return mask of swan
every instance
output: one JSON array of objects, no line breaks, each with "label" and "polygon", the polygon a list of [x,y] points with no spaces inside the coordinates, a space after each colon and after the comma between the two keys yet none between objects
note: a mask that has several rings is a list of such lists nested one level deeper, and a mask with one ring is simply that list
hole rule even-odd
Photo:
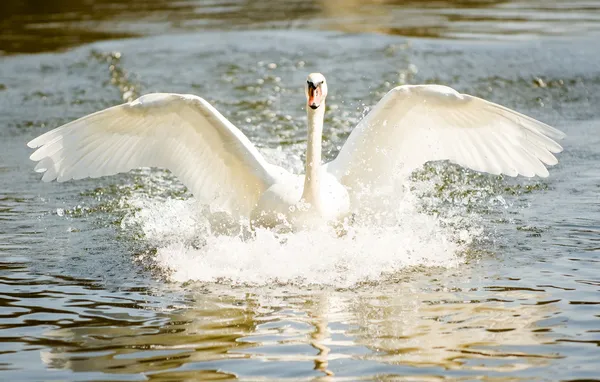
[{"label": "swan", "polygon": [[204,99],[194,95],[159,93],[146,94],[133,101],[94,113],[54,129],[30,141],[28,147],[37,148],[29,158],[37,163],[34,170],[42,173],[44,182],[107,176],[142,167],[166,167],[183,182],[198,200],[233,216],[249,219],[255,226],[274,227],[284,224],[295,230],[322,224],[337,224],[359,207],[358,193],[381,186],[398,171],[410,172],[430,161],[446,160],[477,171],[498,174],[548,177],[547,166],[558,163],[555,155],[563,150],[556,141],[565,136],[561,131],[503,106],[438,85],[403,85],[391,89],[360,122],[351,133],[335,159],[323,165],[321,158],[322,136],[328,89],[325,77],[319,73],[308,74],[305,88],[308,129],[305,175],[295,175],[280,167],[268,163],[246,136]]}]

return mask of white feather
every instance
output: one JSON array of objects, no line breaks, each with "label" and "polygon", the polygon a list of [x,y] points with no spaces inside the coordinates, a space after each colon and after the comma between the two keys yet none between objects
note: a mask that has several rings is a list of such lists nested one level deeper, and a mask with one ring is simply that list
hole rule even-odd
[{"label": "white feather", "polygon": [[399,86],[388,92],[369,114],[354,129],[335,160],[327,165],[327,170],[349,188],[360,186],[375,186],[392,177],[395,171],[410,172],[429,161],[446,160],[478,171],[513,176],[517,175],[546,177],[549,173],[544,165],[552,165],[558,163],[553,154],[562,151],[562,147],[554,140],[565,136],[562,132],[543,123],[502,106],[469,95],[461,94],[448,87],[439,85]]},{"label": "white feather", "polygon": [[245,136],[215,109],[203,99],[192,95],[164,94],[157,93],[144,96],[130,103],[110,108],[79,119],[44,134],[28,143],[31,148],[38,148],[29,158],[39,162],[35,171],[45,172],[42,180],[49,181],[56,179],[60,182],[72,179],[110,175],[141,167],[163,167],[171,170],[191,191],[201,202],[214,203],[226,210],[248,216],[262,194],[273,182],[272,168]]}]

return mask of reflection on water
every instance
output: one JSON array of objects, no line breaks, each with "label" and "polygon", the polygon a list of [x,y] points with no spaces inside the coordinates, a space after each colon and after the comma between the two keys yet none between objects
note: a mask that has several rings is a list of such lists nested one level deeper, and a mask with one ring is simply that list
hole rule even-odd
[{"label": "reflection on water", "polygon": [[[8,293],[7,297],[18,297],[19,301],[12,304],[11,324],[6,323],[5,331],[33,325],[37,321],[44,324],[36,334],[37,340],[13,338],[13,343],[32,348],[41,347],[40,358],[47,368],[97,375],[121,375],[145,373],[155,379],[227,377],[235,375],[248,378],[269,373],[271,367],[282,377],[355,376],[363,373],[351,363],[358,354],[363,362],[377,364],[381,374],[397,373],[419,367],[423,373],[436,374],[456,370],[497,374],[547,365],[562,356],[543,344],[553,341],[548,332],[561,321],[552,318],[560,311],[554,301],[541,304],[513,303],[518,300],[527,301],[534,295],[523,292],[506,291],[487,301],[462,300],[459,292],[414,293],[423,274],[416,274],[410,287],[387,287],[377,292],[367,290],[339,291],[324,290],[306,291],[275,288],[232,290],[226,287],[213,286],[204,291],[188,294],[186,306],[153,309],[143,297],[145,291],[95,294],[88,289],[74,286],[70,288],[60,287],[28,297]],[[52,307],[37,306],[41,297],[52,303]]]},{"label": "reflection on water", "polygon": [[289,0],[285,1],[247,0],[233,2],[224,0],[211,1],[191,0],[174,1],[166,0],[145,1],[141,0],[96,0],[92,1],[60,0],[50,2],[7,0],[0,3],[0,50],[9,53],[54,50],[98,40],[196,30],[216,29],[220,30],[241,29],[323,29],[347,32],[373,32],[415,37],[487,39],[492,38],[512,38],[523,39],[544,35],[576,35],[600,30],[600,3],[587,0],[452,0],[440,1],[418,0]]}]

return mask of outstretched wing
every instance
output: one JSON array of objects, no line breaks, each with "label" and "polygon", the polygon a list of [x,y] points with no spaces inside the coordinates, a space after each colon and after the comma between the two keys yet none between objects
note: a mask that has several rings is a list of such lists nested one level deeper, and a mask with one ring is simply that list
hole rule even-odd
[{"label": "outstretched wing", "polygon": [[335,160],[327,165],[328,170],[347,186],[352,188],[358,185],[373,186],[390,178],[395,171],[410,172],[429,161],[447,160],[477,171],[515,176],[519,174],[530,177],[537,175],[543,177],[549,176],[545,165],[553,165],[558,162],[553,154],[562,151],[562,147],[555,141],[564,137],[562,132],[541,122],[509,109],[473,96],[458,93],[454,89],[439,85],[409,85],[393,88],[354,129]]},{"label": "outstretched wing", "polygon": [[29,158],[39,162],[35,169],[44,173],[42,181],[63,181],[116,174],[140,167],[160,167],[169,169],[183,182],[198,199],[234,213],[248,215],[260,196],[273,182],[270,166],[242,132],[231,123],[204,99],[191,95],[155,93],[143,96],[134,101],[100,111],[64,125],[33,139],[27,146],[38,149]]}]

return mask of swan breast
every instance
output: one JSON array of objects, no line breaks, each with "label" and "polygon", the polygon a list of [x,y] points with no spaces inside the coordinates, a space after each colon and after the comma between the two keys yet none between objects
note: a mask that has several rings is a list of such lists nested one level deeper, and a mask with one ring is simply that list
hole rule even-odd
[{"label": "swan breast", "polygon": [[317,207],[303,202],[302,197],[305,175],[284,174],[274,182],[261,196],[256,207],[251,214],[253,225],[271,228],[283,226],[293,229],[309,228],[316,225],[333,224],[340,221],[349,214],[350,206],[350,199],[346,188],[333,176],[322,169],[321,177],[320,198],[320,203]]}]

